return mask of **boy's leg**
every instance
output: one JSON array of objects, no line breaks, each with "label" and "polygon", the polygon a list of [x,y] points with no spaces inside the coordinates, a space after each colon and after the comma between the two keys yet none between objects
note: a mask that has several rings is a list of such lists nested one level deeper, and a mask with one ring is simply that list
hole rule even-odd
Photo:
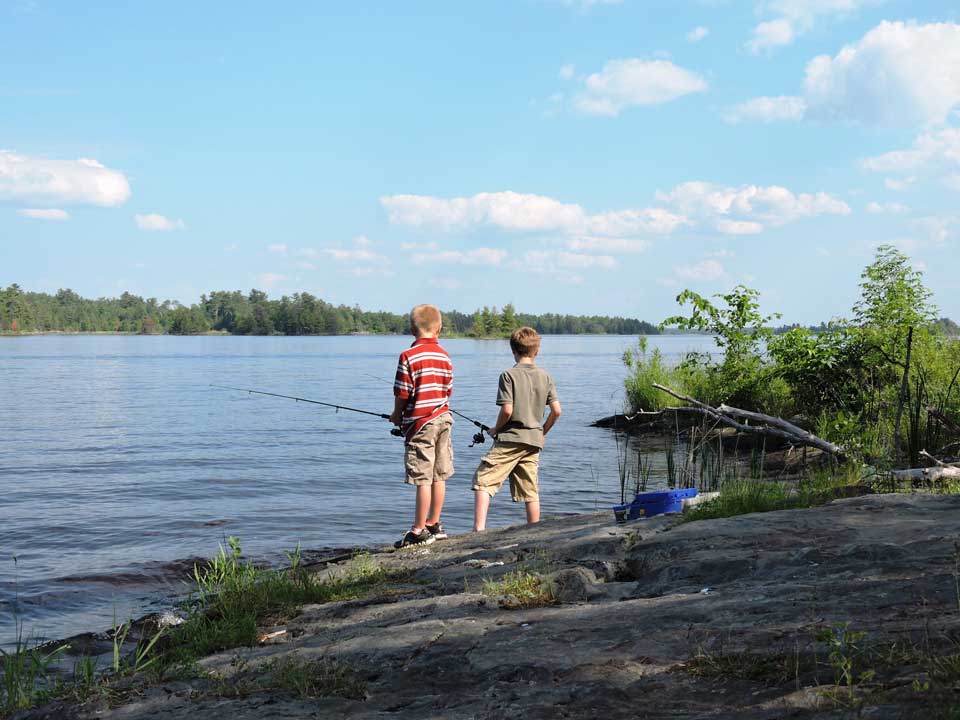
[{"label": "boy's leg", "polygon": [[539,456],[539,449],[531,448],[518,461],[510,476],[511,495],[514,502],[524,502],[527,523],[532,524],[540,521],[540,508],[538,484]]},{"label": "boy's leg", "polygon": [[540,520],[540,503],[538,499],[533,501],[528,501],[525,503],[526,513],[526,519],[528,524],[538,523]]},{"label": "boy's leg", "polygon": [[433,482],[433,470],[435,454],[434,442],[427,431],[428,425],[415,434],[407,443],[405,449],[406,484],[415,485],[416,493],[415,514],[411,530],[416,533],[425,529],[427,518],[431,503],[431,486]]},{"label": "boy's leg", "polygon": [[480,489],[475,491],[474,518],[474,525],[473,530],[477,532],[485,530],[485,526],[491,497],[485,490]]},{"label": "boy's leg", "polygon": [[445,499],[446,481],[434,481],[430,487],[430,494],[429,511],[425,519],[426,525],[434,525],[439,524],[443,505]]},{"label": "boy's leg", "polygon": [[497,443],[482,459],[474,475],[472,487],[475,493],[474,516],[474,531],[483,531],[485,527],[490,501],[513,470],[519,457],[523,456],[514,446],[504,443]]},{"label": "boy's leg", "polygon": [[428,514],[431,503],[431,485],[420,485],[416,487],[416,499],[414,524],[411,528],[415,533],[425,528]]},{"label": "boy's leg", "polygon": [[434,421],[431,425],[435,425],[436,437],[433,476],[433,481],[431,485],[431,501],[426,524],[432,526],[439,525],[441,514],[445,499],[446,480],[454,474],[452,441],[451,439],[452,417],[448,414]]}]

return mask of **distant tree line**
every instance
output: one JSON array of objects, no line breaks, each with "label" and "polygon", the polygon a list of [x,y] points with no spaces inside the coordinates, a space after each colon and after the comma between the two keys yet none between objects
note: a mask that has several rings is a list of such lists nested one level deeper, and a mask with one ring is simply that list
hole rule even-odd
[{"label": "distant tree line", "polygon": [[[118,298],[84,299],[70,289],[61,289],[55,294],[27,292],[15,284],[0,290],[0,333],[10,334],[44,332],[91,332],[189,335],[216,332],[240,335],[301,335],[406,334],[409,330],[408,316],[382,311],[365,311],[356,306],[333,305],[308,293],[299,293],[271,300],[266,293],[255,289],[246,294],[240,291],[215,291],[202,296],[199,303],[189,306],[173,301],[159,301],[125,292]],[[652,324],[634,319],[618,317],[561,315],[555,314],[535,315],[519,313],[508,303],[500,309],[485,307],[474,312],[444,311],[445,334],[478,337],[504,337],[521,325],[530,325],[543,334],[616,334],[625,335],[656,334],[660,331]]]}]

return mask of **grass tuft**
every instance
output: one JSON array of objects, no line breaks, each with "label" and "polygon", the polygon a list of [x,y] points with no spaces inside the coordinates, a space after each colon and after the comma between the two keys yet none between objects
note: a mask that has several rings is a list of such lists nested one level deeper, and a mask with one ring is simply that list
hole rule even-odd
[{"label": "grass tuft", "polygon": [[538,574],[526,569],[519,569],[503,575],[499,580],[483,579],[483,593],[489,597],[499,598],[501,607],[508,609],[519,609],[541,607],[554,603],[554,598],[550,585]]}]

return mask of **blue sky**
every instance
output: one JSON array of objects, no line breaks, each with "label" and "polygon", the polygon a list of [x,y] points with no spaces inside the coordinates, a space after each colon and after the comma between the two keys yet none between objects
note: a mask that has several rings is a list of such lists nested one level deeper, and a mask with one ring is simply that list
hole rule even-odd
[{"label": "blue sky", "polygon": [[71,3],[40,0],[0,0],[0,282],[48,292],[66,286],[90,297],[126,291],[189,303],[213,289],[264,289],[273,296],[306,290],[332,302],[401,311],[423,300],[462,310],[511,302],[523,311],[618,314],[658,321],[675,311],[674,296],[686,286],[709,295],[742,283],[761,289],[763,308],[791,322],[816,322],[849,313],[860,273],[879,243],[896,243],[921,267],[943,313],[960,319],[960,9],[955,2],[904,0],[509,0],[482,2],[222,3]]}]

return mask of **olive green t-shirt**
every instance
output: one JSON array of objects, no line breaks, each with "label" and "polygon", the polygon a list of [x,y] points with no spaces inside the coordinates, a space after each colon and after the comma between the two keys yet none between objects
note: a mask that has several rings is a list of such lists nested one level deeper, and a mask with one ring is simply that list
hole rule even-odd
[{"label": "olive green t-shirt", "polygon": [[510,420],[498,434],[496,441],[521,443],[540,448],[543,448],[543,417],[546,406],[558,399],[554,382],[548,373],[533,364],[517,363],[514,367],[502,373],[500,377],[496,405],[512,404],[513,412]]}]

